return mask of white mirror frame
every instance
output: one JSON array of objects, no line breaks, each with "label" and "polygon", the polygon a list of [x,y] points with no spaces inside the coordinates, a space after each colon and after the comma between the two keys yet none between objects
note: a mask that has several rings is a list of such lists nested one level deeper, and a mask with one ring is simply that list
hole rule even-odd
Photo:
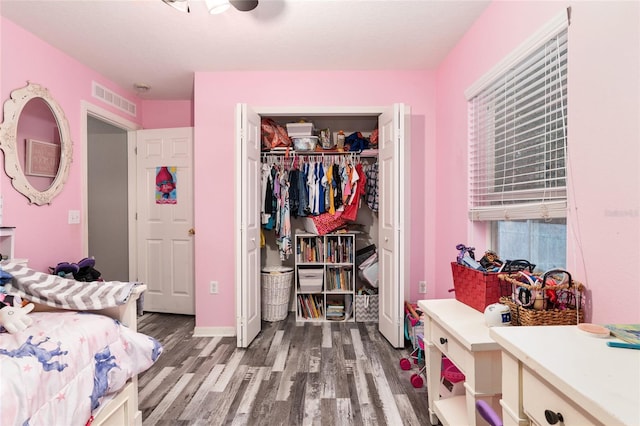
[{"label": "white mirror frame", "polygon": [[[28,82],[27,86],[12,91],[10,97],[4,104],[4,120],[0,127],[0,148],[4,154],[4,164],[6,173],[12,180],[12,184],[16,190],[28,198],[30,203],[38,205],[50,204],[53,198],[61,192],[69,174],[72,157],[72,144],[69,125],[63,110],[51,95],[47,89],[38,84]],[[26,104],[31,100],[39,98],[46,102],[52,112],[57,124],[60,135],[61,146],[59,167],[56,176],[48,189],[43,191],[38,190],[31,185],[25,175],[18,157],[17,148],[17,135],[19,118]]]}]

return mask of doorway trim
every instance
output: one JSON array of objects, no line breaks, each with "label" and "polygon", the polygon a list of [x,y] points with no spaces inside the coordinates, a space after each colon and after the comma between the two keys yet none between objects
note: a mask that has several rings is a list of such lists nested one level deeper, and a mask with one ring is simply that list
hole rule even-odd
[{"label": "doorway trim", "polygon": [[[85,101],[81,101],[81,141],[80,145],[81,159],[81,196],[82,200],[81,213],[81,232],[82,256],[87,258],[89,241],[88,230],[88,144],[88,117],[93,117],[123,130],[127,131],[128,175],[128,220],[129,230],[128,235],[129,253],[135,254],[137,246],[136,235],[136,223],[135,219],[136,209],[136,165],[135,150],[136,144],[135,131],[140,130],[142,126],[100,107]],[[129,264],[129,280],[134,279],[137,275],[137,264],[134,258]]]}]

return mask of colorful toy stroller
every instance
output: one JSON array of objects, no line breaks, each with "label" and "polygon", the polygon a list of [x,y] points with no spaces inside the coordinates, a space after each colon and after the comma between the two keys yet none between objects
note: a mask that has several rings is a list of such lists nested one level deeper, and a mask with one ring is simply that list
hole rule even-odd
[{"label": "colorful toy stroller", "polygon": [[[422,364],[424,356],[424,324],[420,317],[421,313],[416,309],[416,305],[405,302],[405,338],[412,343],[413,349],[408,358],[402,358],[400,361],[400,366],[402,370],[410,370],[412,366],[412,359],[414,364],[422,365],[418,372],[412,375],[410,379],[412,385],[416,388],[421,388],[424,383],[422,376],[426,370],[426,364]],[[454,394],[458,394],[462,387],[456,384],[464,382],[465,377],[449,359],[443,356],[441,370],[441,380],[443,387]]]},{"label": "colorful toy stroller", "polygon": [[[412,366],[412,362],[420,366],[424,357],[424,325],[420,318],[420,315],[416,309],[416,305],[405,302],[405,339],[411,341],[413,349],[408,358],[402,358],[400,361],[400,366],[402,370],[410,370]],[[418,372],[412,375],[410,380],[412,385],[416,388],[421,388],[424,384],[422,376],[426,370],[426,365],[424,363]]]}]

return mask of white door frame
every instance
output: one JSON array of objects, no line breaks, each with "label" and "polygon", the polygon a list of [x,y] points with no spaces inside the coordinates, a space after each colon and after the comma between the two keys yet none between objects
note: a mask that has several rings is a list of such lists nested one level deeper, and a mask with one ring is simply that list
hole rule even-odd
[{"label": "white door frame", "polygon": [[88,190],[88,170],[87,166],[88,158],[88,120],[89,116],[93,117],[127,131],[128,173],[128,222],[129,226],[128,235],[130,259],[129,266],[129,279],[134,281],[137,274],[137,262],[135,256],[137,246],[135,213],[136,207],[136,184],[135,131],[143,127],[118,115],[86,101],[81,101],[81,144],[74,146],[81,151],[81,216],[81,223],[82,257],[88,256]]}]

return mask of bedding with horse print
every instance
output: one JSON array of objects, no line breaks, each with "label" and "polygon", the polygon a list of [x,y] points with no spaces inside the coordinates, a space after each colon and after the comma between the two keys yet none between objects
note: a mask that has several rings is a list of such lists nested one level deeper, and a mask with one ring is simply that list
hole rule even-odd
[{"label": "bedding with horse print", "polygon": [[149,368],[159,357],[163,347],[154,338],[132,330],[112,318],[91,313],[70,311],[66,312],[38,312],[30,314],[34,323],[23,331],[14,334],[0,333],[0,371],[2,375],[0,390],[0,401],[3,425],[85,425],[92,415],[97,415],[101,407],[119,391],[123,388],[129,379]]}]

